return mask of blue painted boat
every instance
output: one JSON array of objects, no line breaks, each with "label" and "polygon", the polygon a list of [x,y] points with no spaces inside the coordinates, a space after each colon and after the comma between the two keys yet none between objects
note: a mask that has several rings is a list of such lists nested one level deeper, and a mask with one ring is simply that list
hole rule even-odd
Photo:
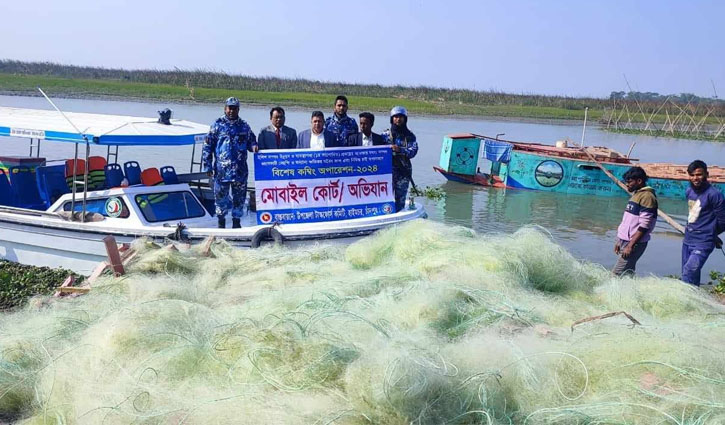
[{"label": "blue painted boat", "polygon": [[[659,197],[684,199],[689,182],[685,165],[658,163],[643,163],[606,147],[586,147],[570,146],[565,142],[557,142],[557,146],[534,143],[513,142],[469,133],[446,135],[441,150],[439,166],[433,169],[452,181],[493,187],[525,189],[564,193],[601,196],[628,196],[625,192],[601,170],[599,163],[620,180],[629,168],[636,165],[644,168],[649,177],[648,185],[654,188]],[[725,169],[717,166],[709,166],[709,181],[725,193]],[[481,172],[482,167],[489,172]]]}]

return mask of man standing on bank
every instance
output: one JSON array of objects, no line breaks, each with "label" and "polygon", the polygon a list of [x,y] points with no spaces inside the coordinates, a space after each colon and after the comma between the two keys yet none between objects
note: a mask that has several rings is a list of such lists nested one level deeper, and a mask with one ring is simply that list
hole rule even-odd
[{"label": "man standing on bank", "polygon": [[347,141],[347,146],[371,146],[384,145],[386,144],[381,135],[372,132],[375,116],[369,112],[364,112],[359,114],[360,126],[360,132],[348,136]]},{"label": "man standing on bank", "polygon": [[615,275],[634,274],[637,262],[644,252],[650,239],[651,232],[654,230],[657,219],[658,203],[654,190],[646,185],[648,177],[641,167],[636,166],[631,168],[624,174],[623,178],[631,195],[623,215],[622,221],[617,230],[617,238],[614,248],[614,253],[620,256],[612,271]]},{"label": "man standing on bank", "polygon": [[391,125],[390,129],[383,132],[382,136],[384,141],[391,146],[393,153],[392,165],[396,212],[400,211],[404,208],[409,184],[412,179],[412,166],[411,159],[417,154],[418,146],[415,135],[407,128],[408,114],[406,108],[399,106],[394,106],[390,113],[390,121]]},{"label": "man standing on bank", "polygon": [[311,128],[303,131],[299,133],[297,145],[297,149],[311,149],[320,150],[333,147],[338,147],[337,141],[334,134],[324,129],[324,114],[320,111],[313,111],[311,118]]},{"label": "man standing on bank", "polygon": [[334,108],[334,113],[325,120],[324,128],[335,135],[337,142],[337,146],[345,146],[350,135],[358,132],[358,127],[356,121],[347,115],[348,105],[348,100],[346,96],[341,95],[336,97]]},{"label": "man standing on bank", "polygon": [[263,128],[259,131],[258,142],[259,150],[280,149],[295,149],[297,144],[297,133],[295,129],[285,126],[285,112],[283,108],[276,106],[270,110],[270,117],[271,125]]},{"label": "man standing on bank", "polygon": [[722,193],[707,181],[708,175],[707,166],[702,160],[697,160],[689,164],[687,171],[689,176],[690,184],[686,192],[689,212],[682,248],[682,281],[698,286],[700,285],[701,271],[707,259],[714,249],[722,247],[722,242],[717,236],[725,230],[725,202]]},{"label": "man standing on bank", "polygon": [[218,228],[225,228],[227,214],[231,208],[233,228],[240,228],[247,188],[248,171],[247,162],[247,152],[257,152],[258,148],[256,138],[249,125],[239,117],[239,100],[233,96],[226,100],[224,111],[225,115],[216,120],[211,126],[203,146],[202,155],[203,166],[208,176],[213,177],[213,186],[216,207],[215,212],[218,219]]}]

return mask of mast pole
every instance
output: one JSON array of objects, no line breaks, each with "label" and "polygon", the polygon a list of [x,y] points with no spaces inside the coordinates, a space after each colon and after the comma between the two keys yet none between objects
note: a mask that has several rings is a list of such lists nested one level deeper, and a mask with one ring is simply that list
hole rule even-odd
[{"label": "mast pole", "polygon": [[588,107],[585,108],[585,113],[584,122],[581,140],[580,144],[580,148],[583,148],[584,144],[585,135],[587,120],[588,111]]}]

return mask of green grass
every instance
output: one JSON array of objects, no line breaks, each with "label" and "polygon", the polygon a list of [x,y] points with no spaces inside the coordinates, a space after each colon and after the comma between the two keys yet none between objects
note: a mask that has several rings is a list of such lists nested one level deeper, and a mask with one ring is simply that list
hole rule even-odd
[{"label": "green grass", "polygon": [[[0,92],[21,95],[37,95],[37,87],[41,87],[51,96],[88,97],[114,97],[149,100],[163,100],[177,102],[219,103],[230,96],[236,96],[245,103],[252,104],[296,106],[315,108],[329,108],[334,101],[335,95],[322,93],[292,92],[278,92],[197,87],[192,89],[182,86],[112,80],[64,78],[39,75],[17,75],[0,73]],[[546,119],[583,120],[585,111],[554,107],[511,105],[478,105],[447,101],[432,101],[352,95],[348,96],[352,108],[356,110],[387,111],[394,105],[402,104],[415,114],[450,115],[462,115]],[[601,118],[603,110],[589,110],[589,119],[594,120]]]},{"label": "green grass", "polygon": [[[387,112],[393,105],[404,105],[413,114],[452,116],[456,115],[551,120],[584,120],[584,107],[589,107],[588,118],[590,123],[599,122],[604,123],[612,113],[608,99],[572,98],[557,96],[520,95],[490,92],[422,87],[411,87],[325,83],[317,81],[246,77],[200,71],[131,71],[46,64],[0,61],[0,93],[38,96],[37,87],[42,87],[50,96],[81,98],[111,98],[179,102],[220,103],[229,96],[235,96],[247,104],[293,106],[326,109],[330,107],[338,93],[347,93],[352,110],[361,111]],[[679,132],[674,137],[712,140],[712,135]],[[709,115],[704,122],[712,126],[720,126],[721,118]],[[662,113],[652,116],[653,123],[665,123],[666,115]],[[644,122],[642,114],[632,112],[631,117],[633,123]],[[652,134],[648,132],[635,130],[617,130],[635,134]],[[672,138],[672,134],[657,134]],[[701,116],[694,116],[697,122]]]}]

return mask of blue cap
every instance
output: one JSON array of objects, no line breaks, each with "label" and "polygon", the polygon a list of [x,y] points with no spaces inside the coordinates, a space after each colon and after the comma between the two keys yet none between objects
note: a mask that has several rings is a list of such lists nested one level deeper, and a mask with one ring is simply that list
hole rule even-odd
[{"label": "blue cap", "polygon": [[235,97],[229,97],[226,101],[226,106],[235,107],[239,107],[240,105],[240,104],[239,100]]},{"label": "blue cap", "polygon": [[407,117],[408,115],[406,108],[402,106],[396,106],[391,109],[390,114],[391,117],[398,115],[403,115]]}]

